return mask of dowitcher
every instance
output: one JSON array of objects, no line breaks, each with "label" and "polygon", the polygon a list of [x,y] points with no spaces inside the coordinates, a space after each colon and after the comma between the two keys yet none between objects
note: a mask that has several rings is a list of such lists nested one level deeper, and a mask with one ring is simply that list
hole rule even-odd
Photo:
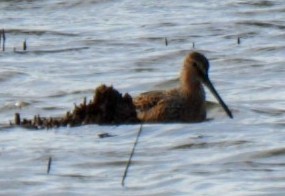
[{"label": "dowitcher", "polygon": [[200,122],[206,120],[206,105],[204,88],[202,84],[208,87],[212,94],[213,94],[230,118],[233,118],[231,111],[228,108],[213,86],[208,76],[209,62],[207,58],[202,54],[198,52],[192,52],[186,56],[180,77],[180,87],[166,91],[154,91],[143,93],[134,99],[134,103],[138,113],[138,118],[143,122]]}]

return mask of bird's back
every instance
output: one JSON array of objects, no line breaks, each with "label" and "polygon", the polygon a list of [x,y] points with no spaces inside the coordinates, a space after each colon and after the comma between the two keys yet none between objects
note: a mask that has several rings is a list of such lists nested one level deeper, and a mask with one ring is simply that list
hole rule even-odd
[{"label": "bird's back", "polygon": [[205,120],[206,116],[204,91],[201,86],[201,92],[198,92],[193,95],[185,93],[182,89],[178,88],[167,91],[153,91],[142,94],[133,100],[136,107],[139,119],[143,122],[199,122]]}]

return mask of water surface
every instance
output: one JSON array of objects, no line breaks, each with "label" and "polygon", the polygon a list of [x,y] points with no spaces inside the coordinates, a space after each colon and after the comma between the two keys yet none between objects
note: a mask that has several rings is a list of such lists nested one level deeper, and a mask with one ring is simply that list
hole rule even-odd
[{"label": "water surface", "polygon": [[[6,45],[5,52],[0,52],[0,130],[0,194],[7,195],[31,194],[36,195],[56,194],[61,195],[95,194],[116,195],[261,195],[283,194],[285,183],[285,123],[284,78],[285,48],[284,1],[214,1],[148,1],[112,0],[98,1],[94,0],[80,1],[47,0],[43,2],[37,1],[0,1],[0,21],[6,33]],[[126,187],[121,186],[122,177],[139,125],[104,126],[90,125],[73,128],[63,128],[35,131],[18,128],[7,128],[7,124],[12,120],[15,112],[19,112],[23,117],[31,117],[36,114],[43,116],[60,116],[73,108],[73,103],[81,103],[84,97],[91,100],[95,88],[102,83],[112,85],[123,93],[127,92],[134,96],[147,90],[166,89],[177,85],[179,72],[185,55],[192,50],[197,50],[205,54],[211,62],[210,77],[216,88],[226,103],[233,111],[234,119],[229,119],[223,111],[217,107],[209,111],[208,116],[212,120],[197,124],[145,124],[125,183]],[[52,157],[51,171],[47,176],[48,157]],[[115,137],[99,138],[100,133],[108,133]],[[28,47],[27,51],[21,50],[25,39]],[[207,99],[211,101],[215,100],[207,90]],[[237,37],[241,37],[241,43],[237,44]],[[165,46],[165,37],[169,44]]]}]

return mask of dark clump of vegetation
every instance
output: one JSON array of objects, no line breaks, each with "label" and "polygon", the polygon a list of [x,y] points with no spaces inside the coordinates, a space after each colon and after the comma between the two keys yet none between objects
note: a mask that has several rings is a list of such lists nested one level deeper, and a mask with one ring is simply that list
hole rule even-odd
[{"label": "dark clump of vegetation", "polygon": [[15,125],[27,128],[38,129],[47,128],[51,128],[63,126],[78,126],[86,124],[116,125],[123,124],[131,124],[138,123],[139,119],[137,118],[136,109],[133,103],[132,98],[129,94],[124,94],[122,97],[122,94],[112,87],[109,87],[105,85],[101,85],[95,90],[95,94],[93,99],[88,104],[85,97],[84,100],[79,106],[75,105],[73,110],[71,112],[67,112],[65,116],[61,117],[51,118],[39,117],[41,116],[37,115],[32,119],[23,119],[22,121],[19,113],[15,113],[15,122],[10,125]]}]

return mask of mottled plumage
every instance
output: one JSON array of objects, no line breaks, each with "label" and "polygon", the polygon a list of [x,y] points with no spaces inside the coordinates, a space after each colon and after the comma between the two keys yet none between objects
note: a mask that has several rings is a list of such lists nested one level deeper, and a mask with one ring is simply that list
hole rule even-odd
[{"label": "mottled plumage", "polygon": [[134,101],[138,114],[138,118],[143,122],[200,122],[206,120],[205,92],[202,84],[206,85],[218,100],[230,118],[232,118],[232,114],[220,97],[209,80],[208,75],[209,63],[206,57],[200,53],[194,52],[186,56],[180,77],[180,87],[166,91],[153,91],[144,93],[135,98]]}]

